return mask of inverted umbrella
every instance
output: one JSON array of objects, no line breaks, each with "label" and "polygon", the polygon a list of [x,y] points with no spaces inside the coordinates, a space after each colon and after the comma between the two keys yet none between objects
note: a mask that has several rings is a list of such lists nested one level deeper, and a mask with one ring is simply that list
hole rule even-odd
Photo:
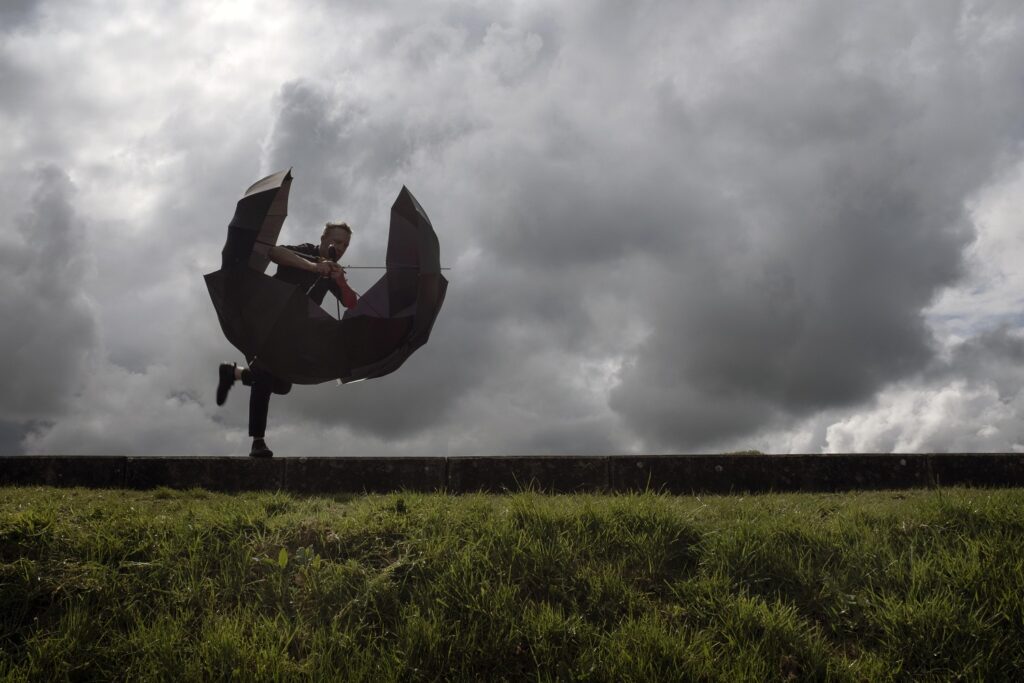
[{"label": "inverted umbrella", "polygon": [[335,379],[348,382],[386,375],[399,367],[428,337],[444,297],[448,282],[440,274],[439,243],[428,217],[407,188],[403,187],[392,208],[385,274],[340,321],[331,317],[298,287],[263,274],[269,249],[276,242],[287,208],[290,171],[271,175],[252,186],[238,203],[224,249],[222,269],[204,276],[225,337],[251,360],[257,362],[274,375],[293,383],[314,384]]}]

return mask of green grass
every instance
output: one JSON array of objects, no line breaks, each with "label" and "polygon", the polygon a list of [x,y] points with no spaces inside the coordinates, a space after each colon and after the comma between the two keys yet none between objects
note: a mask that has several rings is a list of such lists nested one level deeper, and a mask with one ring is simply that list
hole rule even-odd
[{"label": "green grass", "polygon": [[698,497],[645,495],[419,495],[304,497],[281,494],[220,495],[199,490],[138,492],[40,488],[0,488],[0,680],[635,680],[1022,680],[1024,671],[1024,490],[968,490]]}]

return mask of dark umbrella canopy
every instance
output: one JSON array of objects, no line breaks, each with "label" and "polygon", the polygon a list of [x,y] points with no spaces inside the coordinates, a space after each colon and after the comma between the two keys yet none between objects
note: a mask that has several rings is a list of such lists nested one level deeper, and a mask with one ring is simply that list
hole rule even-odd
[{"label": "dark umbrella canopy", "polygon": [[[351,371],[347,381],[383,376],[397,369],[418,348],[426,342],[444,299],[448,282],[441,274],[439,244],[436,234],[425,212],[409,190],[404,185],[392,208],[386,261],[387,273],[366,292],[357,305],[345,312],[342,323],[346,326],[346,348]],[[382,344],[375,343],[383,335],[392,343]],[[400,337],[396,335],[399,320],[404,324]]]},{"label": "dark umbrella canopy", "polygon": [[338,322],[310,299],[301,288],[243,267],[233,272],[221,270],[204,276],[226,337],[252,363],[257,363],[278,377],[297,384],[316,384],[341,377],[346,373],[345,345]]},{"label": "dark umbrella canopy", "polygon": [[440,274],[439,244],[430,221],[411,193],[404,186],[393,206],[386,263],[387,272],[339,322],[330,316],[297,287],[263,274],[267,261],[266,253],[276,240],[287,211],[287,193],[292,178],[288,170],[265,178],[252,186],[238,203],[224,249],[222,270],[204,276],[225,337],[249,358],[279,377],[298,384],[314,384],[335,379],[347,382],[382,376],[396,370],[414,350],[425,343],[444,298],[447,282]]},{"label": "dark umbrella canopy", "polygon": [[222,268],[228,268],[240,265],[247,265],[256,272],[264,273],[269,262],[268,253],[270,248],[276,244],[282,226],[287,214],[287,206],[292,179],[291,168],[268,176],[251,185],[237,204],[235,213],[229,225],[228,235],[222,255]]}]

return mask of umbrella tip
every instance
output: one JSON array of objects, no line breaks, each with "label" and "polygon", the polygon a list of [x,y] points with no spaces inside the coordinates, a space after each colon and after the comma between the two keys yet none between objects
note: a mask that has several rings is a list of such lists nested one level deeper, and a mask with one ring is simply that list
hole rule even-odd
[{"label": "umbrella tip", "polygon": [[407,187],[403,184],[401,190],[392,207],[392,210],[398,210],[402,212],[406,212],[411,216],[418,215],[429,222],[425,212],[418,201]]}]

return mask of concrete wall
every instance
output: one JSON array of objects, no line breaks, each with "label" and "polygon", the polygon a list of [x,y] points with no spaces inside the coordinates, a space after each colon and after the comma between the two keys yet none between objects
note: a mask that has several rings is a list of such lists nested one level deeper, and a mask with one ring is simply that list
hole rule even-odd
[{"label": "concrete wall", "polygon": [[891,489],[937,486],[1024,486],[1024,454],[822,455],[736,455],[456,457],[450,458],[290,458],[253,459],[245,457],[19,456],[0,457],[0,485],[37,485],[143,489],[200,487],[219,491],[282,490],[304,493],[413,491],[488,492],[516,491],[528,488],[550,492],[620,492],[650,490],[677,493],[705,492],[712,493],[781,491],[837,491],[859,489]]}]

